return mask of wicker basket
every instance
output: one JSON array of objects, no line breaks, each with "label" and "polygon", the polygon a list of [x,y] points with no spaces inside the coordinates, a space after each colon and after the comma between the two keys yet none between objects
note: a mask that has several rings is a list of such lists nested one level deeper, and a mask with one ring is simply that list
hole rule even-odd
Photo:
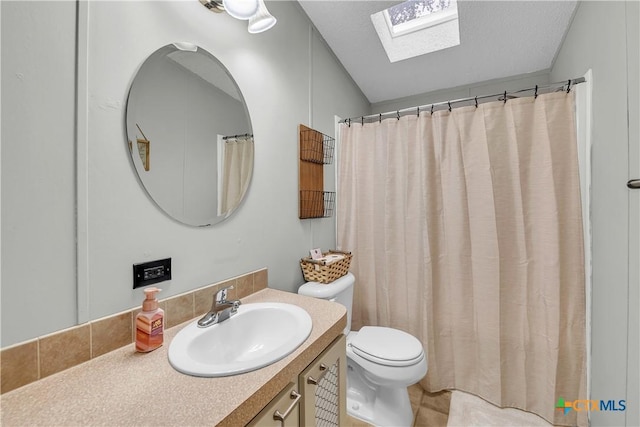
[{"label": "wicker basket", "polygon": [[320,260],[314,260],[309,257],[302,258],[300,264],[306,281],[311,282],[317,282],[327,284],[347,274],[350,266],[352,256],[351,252],[333,251],[329,251],[322,254],[325,256],[332,254],[339,254],[344,255],[344,258],[328,264],[324,261]]}]

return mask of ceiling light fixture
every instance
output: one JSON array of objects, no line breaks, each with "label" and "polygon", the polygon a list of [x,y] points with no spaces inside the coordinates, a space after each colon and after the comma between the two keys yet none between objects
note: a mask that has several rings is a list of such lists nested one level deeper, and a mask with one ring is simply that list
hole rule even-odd
[{"label": "ceiling light fixture", "polygon": [[263,32],[273,27],[276,23],[277,19],[269,13],[263,0],[199,0],[206,8],[213,12],[220,13],[225,11],[231,16],[240,20],[249,20],[248,31],[253,34]]},{"label": "ceiling light fixture", "polygon": [[200,3],[204,5],[205,7],[211,11],[217,13],[221,13],[225,11],[224,6],[222,0],[200,0]]}]

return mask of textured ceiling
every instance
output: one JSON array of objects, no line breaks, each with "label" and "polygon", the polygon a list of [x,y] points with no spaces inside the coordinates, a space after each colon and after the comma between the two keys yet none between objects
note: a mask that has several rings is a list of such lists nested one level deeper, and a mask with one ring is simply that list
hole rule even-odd
[{"label": "textured ceiling", "polygon": [[577,4],[575,1],[458,1],[460,33],[460,45],[440,51],[390,64],[369,16],[401,1],[307,0],[298,1],[337,57],[371,103],[379,102],[432,91],[549,69],[561,44]]}]

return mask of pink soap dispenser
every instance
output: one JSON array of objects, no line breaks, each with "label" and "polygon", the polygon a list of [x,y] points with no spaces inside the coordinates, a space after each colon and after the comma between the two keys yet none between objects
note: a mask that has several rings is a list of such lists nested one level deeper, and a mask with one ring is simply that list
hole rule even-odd
[{"label": "pink soap dispenser", "polygon": [[150,288],[143,289],[146,297],[142,305],[142,311],[136,317],[136,351],[141,352],[149,352],[158,348],[163,344],[164,320],[164,310],[158,307],[158,301],[154,295],[162,290],[151,286]]}]

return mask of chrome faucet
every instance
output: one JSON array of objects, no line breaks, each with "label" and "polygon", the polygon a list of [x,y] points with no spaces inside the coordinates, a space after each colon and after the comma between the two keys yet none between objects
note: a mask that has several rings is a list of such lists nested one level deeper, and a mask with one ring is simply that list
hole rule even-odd
[{"label": "chrome faucet", "polygon": [[198,326],[204,328],[224,321],[228,319],[237,312],[238,308],[241,304],[241,300],[227,300],[227,294],[228,290],[233,289],[233,285],[220,290],[215,294],[211,310],[200,319],[198,321]]}]

